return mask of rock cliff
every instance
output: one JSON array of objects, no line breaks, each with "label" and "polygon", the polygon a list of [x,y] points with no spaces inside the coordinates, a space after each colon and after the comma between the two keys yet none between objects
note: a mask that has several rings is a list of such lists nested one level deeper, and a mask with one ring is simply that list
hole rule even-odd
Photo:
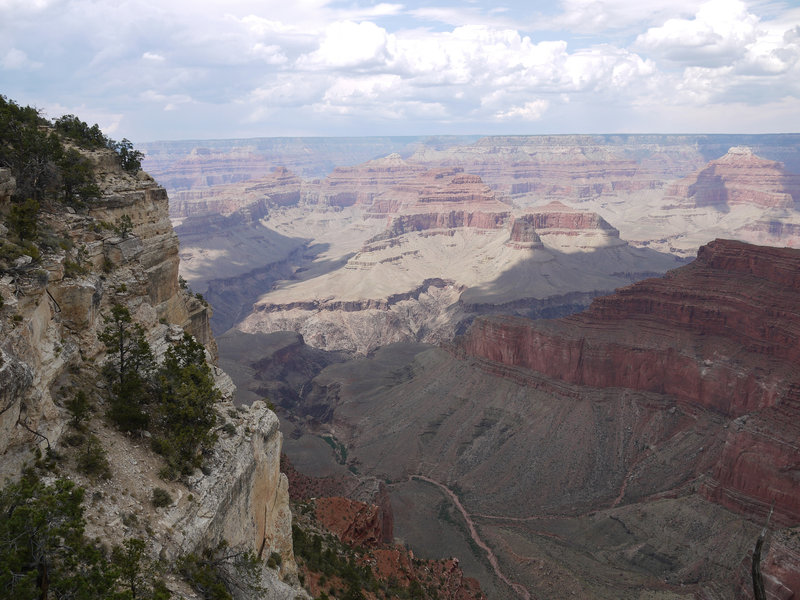
[{"label": "rock cliff", "polygon": [[688,205],[696,207],[712,207],[718,210],[729,210],[732,206],[745,204],[768,208],[793,209],[800,200],[800,176],[786,172],[781,163],[764,159],[755,155],[750,147],[733,147],[722,157],[710,162],[700,170],[668,187],[665,194],[665,202],[672,200],[679,205]]},{"label": "rock cliff", "polygon": [[510,367],[522,367],[568,383],[597,388],[621,388],[669,395],[684,404],[710,410],[734,420],[726,436],[725,444],[704,491],[711,499],[754,516],[765,514],[765,508],[775,501],[777,519],[785,523],[800,523],[798,484],[784,473],[799,468],[797,414],[800,409],[799,351],[800,321],[797,316],[800,250],[748,246],[739,242],[717,240],[699,250],[697,260],[658,279],[646,280],[594,301],[587,311],[561,320],[533,322],[506,317],[478,318],[461,343],[464,353]]},{"label": "rock cliff", "polygon": [[387,482],[392,500],[395,534],[415,546],[460,556],[466,573],[479,578],[488,595],[517,596],[639,599],[645,593],[665,597],[748,598],[750,554],[772,504],[771,547],[762,566],[775,597],[790,597],[800,591],[798,453],[798,304],[800,251],[719,240],[703,247],[694,263],[596,299],[586,312],[551,321],[495,316],[479,316],[464,336],[443,349],[405,343],[382,348],[366,358],[328,366],[311,382],[291,409],[306,422],[306,431],[291,448],[309,448],[312,435],[326,432],[347,449],[346,465],[361,476]]},{"label": "rock cliff", "polygon": [[[111,150],[86,151],[102,196],[77,209],[52,202],[37,216],[40,240],[36,257],[26,256],[0,271],[0,477],[18,477],[22,465],[47,448],[63,458],[70,455],[66,402],[78,388],[97,406],[92,429],[110,459],[111,479],[99,480],[74,471],[69,463],[62,465],[68,476],[89,490],[93,503],[86,507],[87,533],[115,544],[147,527],[148,551],[173,561],[188,552],[198,552],[224,541],[233,547],[261,555],[276,552],[284,558],[279,572],[264,568],[260,576],[270,598],[293,598],[304,593],[296,585],[286,479],[279,471],[281,437],[276,416],[263,405],[237,412],[229,401],[233,391],[230,378],[213,366],[217,386],[227,399],[216,408],[235,420],[230,433],[215,445],[207,464],[209,474],[197,472],[183,482],[163,482],[158,476],[160,460],[139,437],[125,436],[103,420],[106,385],[99,372],[107,351],[98,338],[112,305],[123,305],[142,329],[157,358],[186,331],[206,346],[209,361],[216,361],[216,344],[209,327],[210,308],[178,285],[178,240],[169,221],[167,192],[142,171],[134,176],[121,169]],[[164,514],[152,509],[150,494],[158,486],[166,487],[176,501]],[[194,594],[176,579],[170,585],[191,598]],[[13,194],[13,180],[5,185]]]}]

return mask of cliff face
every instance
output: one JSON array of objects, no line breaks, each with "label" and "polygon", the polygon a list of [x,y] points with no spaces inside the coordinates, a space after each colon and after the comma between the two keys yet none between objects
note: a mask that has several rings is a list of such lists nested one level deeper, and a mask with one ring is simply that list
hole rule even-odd
[{"label": "cliff face", "polygon": [[734,147],[719,159],[711,161],[704,167],[692,175],[673,184],[666,190],[665,201],[672,199],[679,204],[701,207],[707,206],[722,210],[738,205],[751,205],[763,208],[776,208],[793,209],[796,202],[800,202],[800,176],[786,172],[781,163],[756,156],[749,147]]},{"label": "cliff face", "polygon": [[800,523],[800,487],[784,473],[800,466],[794,440],[798,439],[797,418],[800,414],[800,354],[797,343],[800,338],[800,320],[797,316],[800,251],[752,246],[738,242],[718,240],[700,249],[697,260],[658,279],[646,280],[594,301],[588,311],[555,322],[533,322],[505,317],[479,318],[462,342],[464,353],[510,367],[522,367],[568,383],[597,388],[620,388],[665,394],[679,402],[719,413],[734,420],[705,494],[723,504],[758,516],[774,500],[776,513],[784,523]]},{"label": "cliff face", "polygon": [[[22,464],[31,460],[33,449],[49,447],[68,455],[64,434],[69,415],[63,405],[74,385],[89,389],[102,415],[104,381],[98,372],[105,359],[105,346],[97,339],[112,305],[122,304],[141,327],[156,356],[160,356],[185,330],[203,343],[214,361],[217,347],[209,327],[210,308],[178,286],[178,240],[169,221],[167,193],[143,172],[133,177],[120,170],[112,153],[102,150],[90,154],[103,197],[78,210],[56,205],[40,216],[39,228],[61,242],[43,248],[40,262],[20,260],[0,275],[0,318],[0,478],[18,476]],[[152,533],[147,536],[155,555],[162,548],[170,559],[187,552],[198,552],[221,541],[259,554],[277,552],[284,558],[280,573],[264,568],[263,581],[276,598],[293,598],[302,592],[283,582],[294,577],[287,484],[279,469],[281,437],[276,416],[261,404],[238,416],[241,423],[234,434],[218,442],[210,459],[210,475],[197,474],[184,483],[166,483],[157,477],[160,461],[140,440],[121,434],[98,416],[94,431],[109,455],[113,477],[103,484],[75,472],[71,477],[103,500],[86,507],[87,531],[116,544],[133,531],[120,525],[120,514],[143,515],[150,511],[150,491],[164,485],[177,500],[166,516],[151,515]],[[217,386],[228,399],[219,408],[237,414],[229,400],[234,390],[228,377],[213,366]]]}]

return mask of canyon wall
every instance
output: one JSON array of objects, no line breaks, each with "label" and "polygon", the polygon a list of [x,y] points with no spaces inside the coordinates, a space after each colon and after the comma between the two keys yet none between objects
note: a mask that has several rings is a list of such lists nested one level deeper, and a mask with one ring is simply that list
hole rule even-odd
[{"label": "canyon wall", "polygon": [[796,445],[800,382],[798,378],[800,322],[797,315],[800,259],[799,250],[751,246],[740,242],[718,240],[700,249],[697,260],[658,279],[646,280],[594,301],[588,311],[552,322],[496,317],[478,318],[460,344],[465,354],[510,367],[522,367],[568,383],[597,388],[618,388],[665,394],[680,402],[718,413],[736,421],[727,434],[725,448],[705,489],[708,496],[729,507],[759,516],[774,501],[777,519],[784,523],[800,523],[800,505],[797,484],[782,473],[800,467]]},{"label": "canyon wall", "polygon": [[[0,272],[0,334],[0,476],[14,478],[37,452],[53,449],[57,455],[69,456],[66,402],[76,389],[86,390],[98,413],[92,429],[108,455],[112,476],[105,482],[75,472],[68,475],[96,498],[86,509],[87,533],[115,544],[147,525],[148,552],[174,560],[186,553],[214,547],[221,541],[257,554],[277,552],[284,558],[279,572],[264,567],[261,579],[274,598],[293,598],[304,593],[297,585],[293,557],[286,477],[279,472],[281,437],[276,416],[262,404],[238,414],[230,401],[234,389],[229,377],[212,365],[216,382],[225,399],[215,410],[236,416],[235,432],[214,445],[208,473],[198,471],[183,482],[164,482],[158,475],[161,461],[139,437],[125,436],[103,420],[106,384],[99,371],[106,358],[106,347],[97,339],[107,323],[103,319],[114,305],[123,305],[142,329],[157,358],[186,331],[207,347],[209,361],[216,361],[216,344],[209,326],[210,307],[179,286],[178,240],[169,221],[167,192],[142,171],[133,176],[122,170],[111,151],[102,150],[88,153],[103,196],[79,209],[53,203],[40,217],[39,229],[60,242],[43,247],[38,261],[24,255]],[[155,487],[166,487],[175,500],[166,514],[153,512],[150,494]],[[124,514],[141,515],[139,521],[119,522]]]}]

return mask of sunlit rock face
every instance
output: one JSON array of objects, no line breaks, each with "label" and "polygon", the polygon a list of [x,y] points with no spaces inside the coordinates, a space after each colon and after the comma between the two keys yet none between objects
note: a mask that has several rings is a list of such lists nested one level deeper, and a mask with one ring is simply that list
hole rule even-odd
[{"label": "sunlit rock face", "polygon": [[[107,327],[105,319],[114,305],[123,305],[141,328],[156,357],[161,358],[172,343],[188,332],[206,347],[210,361],[216,361],[216,343],[209,328],[210,307],[179,285],[178,239],[169,220],[167,192],[143,171],[133,175],[122,170],[111,150],[88,151],[102,195],[78,210],[55,204],[40,215],[40,227],[62,243],[42,249],[38,270],[5,270],[0,279],[0,292],[4,299],[0,334],[0,479],[18,477],[24,464],[32,464],[35,451],[54,450],[77,483],[87,487],[86,520],[87,534],[110,546],[123,542],[122,534],[135,535],[128,526],[121,528],[119,514],[139,512],[147,524],[147,551],[159,558],[174,560],[190,551],[198,553],[221,542],[258,554],[277,552],[283,559],[279,572],[264,568],[259,576],[270,597],[292,599],[306,595],[296,584],[287,483],[279,470],[282,439],[275,414],[261,403],[242,414],[230,402],[234,389],[230,378],[214,365],[210,365],[224,402],[216,408],[242,420],[241,427],[208,450],[211,476],[198,470],[180,483],[163,481],[157,474],[164,464],[138,436],[124,435],[103,420],[107,398],[101,368],[108,352],[97,336]],[[65,435],[70,415],[64,406],[77,387],[86,392],[98,413],[91,432],[97,435],[110,463],[111,479],[98,481],[73,471]],[[168,485],[176,501],[166,514],[148,514],[152,489]],[[4,182],[13,194],[13,179]]]},{"label": "sunlit rock face", "polygon": [[[360,234],[379,230],[327,271],[297,272],[295,280],[280,283],[259,298],[237,328],[249,333],[291,330],[302,334],[308,344],[324,349],[366,353],[384,344],[400,341],[446,342],[477,313],[509,310],[529,314],[568,312],[586,304],[600,290],[610,290],[646,273],[661,272],[676,264],[672,257],[630,247],[619,236],[619,232],[597,214],[555,203],[522,211],[500,201],[480,177],[453,168],[429,170],[394,185],[372,191],[346,209],[324,214],[328,218],[341,218],[343,235],[351,244],[358,225]],[[362,171],[372,186],[375,163],[368,163]],[[397,157],[386,161],[408,176]]]},{"label": "sunlit rock face", "polygon": [[800,175],[788,173],[781,163],[764,159],[755,155],[749,147],[733,147],[723,157],[710,162],[699,171],[667,188],[665,195],[666,204],[674,199],[677,204],[698,207],[710,207],[719,210],[726,210],[737,205],[751,205],[763,208],[774,208],[793,209],[800,200]]}]

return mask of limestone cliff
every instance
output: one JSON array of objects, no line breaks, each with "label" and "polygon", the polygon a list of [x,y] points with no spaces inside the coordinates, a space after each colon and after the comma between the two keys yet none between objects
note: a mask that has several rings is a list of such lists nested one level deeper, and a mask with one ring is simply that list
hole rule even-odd
[{"label": "limestone cliff", "polygon": [[[143,171],[133,175],[121,169],[113,152],[105,149],[83,152],[90,161],[102,196],[76,209],[55,201],[44,202],[38,217],[39,238],[29,253],[0,266],[0,478],[15,478],[36,453],[51,448],[62,461],[60,471],[87,489],[93,503],[86,507],[87,532],[114,545],[141,529],[152,553],[170,559],[216,545],[224,540],[230,547],[268,557],[276,552],[282,559],[279,571],[264,567],[260,577],[268,598],[292,598],[305,595],[296,585],[286,479],[278,468],[282,440],[276,416],[262,404],[238,412],[230,402],[234,386],[224,373],[213,366],[216,382],[225,399],[217,408],[222,422],[232,419],[200,471],[180,482],[166,482],[157,477],[162,462],[149,448],[146,438],[122,434],[104,421],[104,382],[99,369],[106,360],[105,347],[97,338],[113,305],[122,304],[141,327],[157,358],[186,331],[206,346],[208,360],[216,361],[216,344],[209,327],[210,308],[178,284],[178,240],[169,221],[167,192]],[[109,457],[111,478],[99,481],[73,470],[69,445],[67,399],[76,388],[87,392],[96,409],[90,425]],[[165,513],[154,511],[149,497],[155,487],[166,487],[175,501]],[[15,180],[6,176],[0,186],[0,214],[7,215]],[[194,594],[177,579],[169,585],[188,598]],[[1,227],[0,240],[5,245],[6,227]]]}]

